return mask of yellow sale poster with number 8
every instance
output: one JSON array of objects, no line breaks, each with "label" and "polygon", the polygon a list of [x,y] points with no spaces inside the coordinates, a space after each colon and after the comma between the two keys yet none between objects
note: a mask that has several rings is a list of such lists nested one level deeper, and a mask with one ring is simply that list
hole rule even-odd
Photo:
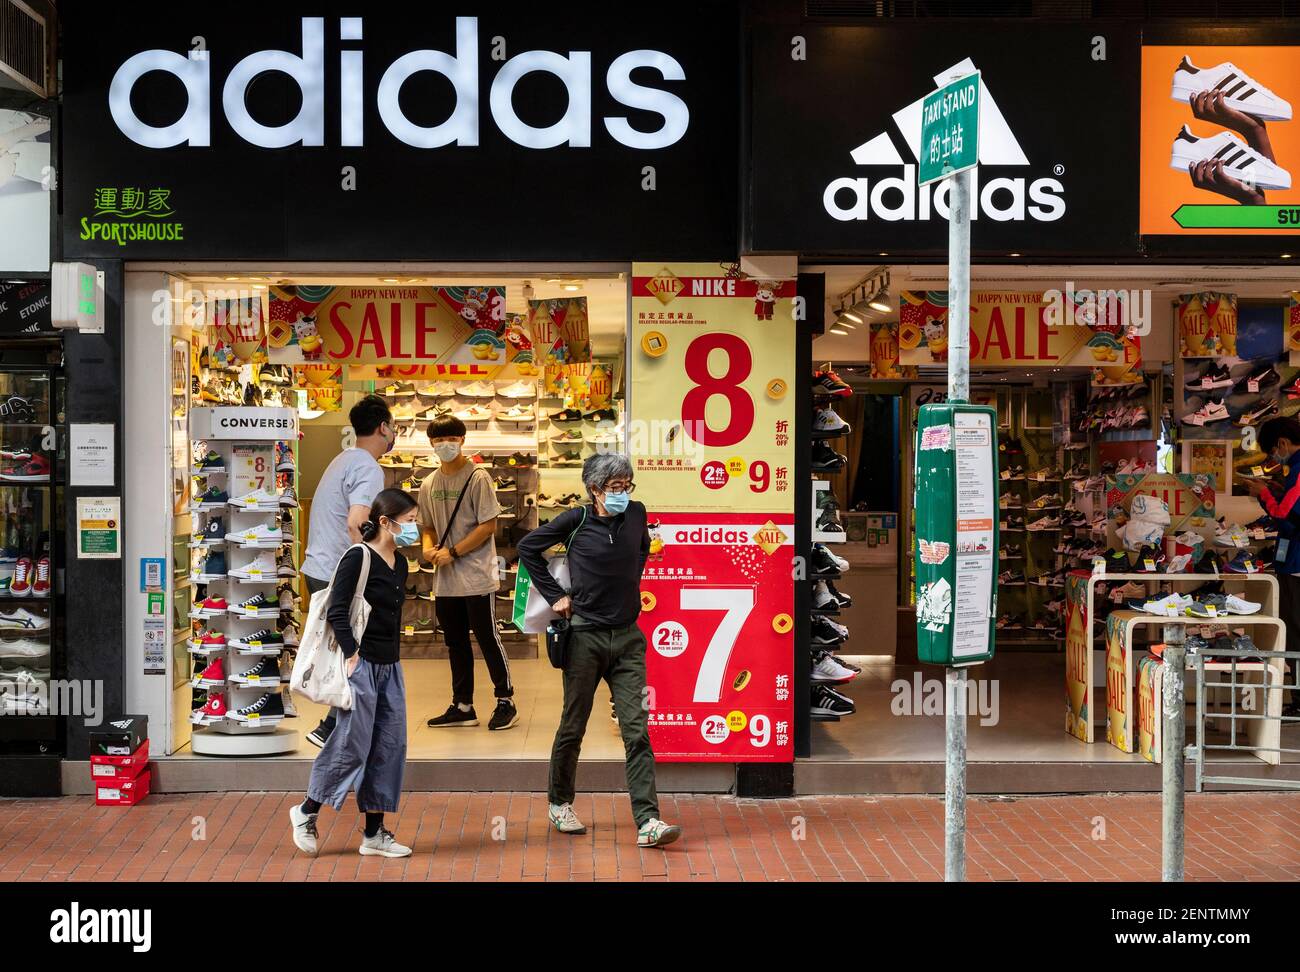
[{"label": "yellow sale poster with number 8", "polygon": [[656,509],[679,511],[783,512],[793,510],[793,390],[795,383],[795,281],[758,279],[742,275],[734,264],[710,263],[672,264],[646,263],[633,265],[632,338],[628,351],[633,415],[628,441],[640,495]]}]

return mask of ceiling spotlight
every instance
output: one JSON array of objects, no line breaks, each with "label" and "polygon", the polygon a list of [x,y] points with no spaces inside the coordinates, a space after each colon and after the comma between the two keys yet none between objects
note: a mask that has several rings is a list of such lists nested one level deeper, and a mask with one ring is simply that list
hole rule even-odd
[{"label": "ceiling spotlight", "polygon": [[834,326],[850,330],[855,329],[856,325],[849,322],[842,317],[836,321]]},{"label": "ceiling spotlight", "polygon": [[842,318],[846,318],[856,324],[861,324],[865,323],[864,319],[853,312],[854,311],[841,309],[838,314]]},{"label": "ceiling spotlight", "polygon": [[868,306],[881,313],[889,313],[892,309],[888,302],[881,297],[877,297],[869,302]]},{"label": "ceiling spotlight", "polygon": [[570,292],[576,292],[581,289],[581,285],[574,283],[571,283],[563,285],[563,290]]},{"label": "ceiling spotlight", "polygon": [[526,280],[523,284],[521,291],[523,298],[528,301],[532,300],[535,292],[531,282]]},{"label": "ceiling spotlight", "polygon": [[848,336],[849,332],[839,325],[829,328],[829,333],[841,336]]},{"label": "ceiling spotlight", "polygon": [[1290,259],[1294,256],[1289,253],[1284,253],[1279,255],[1281,259]]},{"label": "ceiling spotlight", "polygon": [[382,282],[391,284],[395,284],[399,282],[398,278],[392,277],[387,277],[383,278],[380,278]]},{"label": "ceiling spotlight", "polygon": [[1013,258],[1018,258],[1023,255],[1019,252],[1012,252],[1007,255]]}]

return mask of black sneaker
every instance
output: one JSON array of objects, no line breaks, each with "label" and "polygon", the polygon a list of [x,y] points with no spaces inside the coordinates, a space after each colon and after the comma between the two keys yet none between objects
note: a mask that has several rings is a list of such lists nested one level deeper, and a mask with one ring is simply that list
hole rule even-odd
[{"label": "black sneaker", "polygon": [[494,712],[489,721],[488,728],[491,731],[505,730],[517,725],[519,717],[517,710],[511,699],[502,698],[497,700],[497,704]]},{"label": "black sneaker", "polygon": [[203,532],[203,538],[205,541],[216,542],[224,541],[225,533],[224,523],[222,517],[213,517],[209,521]]},{"label": "black sneaker", "polygon": [[827,588],[833,597],[838,601],[841,608],[847,608],[852,606],[852,596],[839,592],[832,581],[826,581]]},{"label": "black sneaker", "polygon": [[839,578],[841,574],[839,567],[828,552],[818,547],[814,547],[812,554],[812,567],[814,576],[819,577]]},{"label": "black sneaker", "polygon": [[1212,551],[1207,551],[1195,566],[1195,573],[1200,574],[1212,574],[1217,575],[1223,573],[1225,569],[1223,562],[1216,552]]},{"label": "black sneaker", "polygon": [[812,687],[812,713],[815,717],[820,711],[838,716],[854,714],[856,707],[850,698],[836,691],[825,683],[814,683]]},{"label": "black sneaker", "polygon": [[282,701],[279,692],[272,692],[263,695],[250,705],[237,709],[233,714],[239,718],[246,719],[253,717],[267,718],[274,717],[283,717],[284,710]]},{"label": "black sneaker", "polygon": [[1215,362],[1210,364],[1202,374],[1185,383],[1185,388],[1192,391],[1211,390],[1232,387],[1236,382],[1231,378],[1230,369],[1226,366]]},{"label": "black sneaker", "polygon": [[1105,559],[1106,563],[1105,568],[1107,572],[1123,573],[1130,572],[1131,568],[1131,564],[1127,552],[1123,550],[1111,550],[1107,552]]},{"label": "black sneaker", "polygon": [[602,408],[587,413],[583,416],[587,421],[596,422],[617,422],[618,418],[618,413],[613,408]]},{"label": "black sneaker", "polygon": [[811,454],[812,470],[820,472],[836,472],[844,468],[848,461],[847,457],[838,453],[824,442],[819,441],[813,444]]},{"label": "black sneaker", "polygon": [[1251,371],[1236,382],[1243,392],[1254,393],[1279,383],[1281,378],[1271,362]]},{"label": "black sneaker", "polygon": [[426,725],[431,728],[452,728],[473,727],[479,724],[475,711],[472,707],[468,713],[463,711],[453,702],[443,715],[428,719]]},{"label": "black sneaker", "polygon": [[843,536],[844,534],[844,529],[836,513],[833,509],[827,509],[822,514],[817,523],[817,528],[820,532],[837,534]]},{"label": "black sneaker", "polygon": [[550,414],[546,417],[553,423],[575,422],[582,421],[583,417],[583,413],[579,410],[575,408],[566,408]]},{"label": "black sneaker", "polygon": [[839,632],[823,616],[813,616],[811,630],[811,643],[815,645],[832,646],[837,646],[845,640]]}]

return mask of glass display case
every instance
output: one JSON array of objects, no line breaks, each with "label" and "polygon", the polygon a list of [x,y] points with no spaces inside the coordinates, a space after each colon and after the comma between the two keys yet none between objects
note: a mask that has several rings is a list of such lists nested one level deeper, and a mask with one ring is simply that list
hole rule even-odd
[{"label": "glass display case", "polygon": [[63,545],[64,423],[64,382],[53,367],[0,364],[0,717],[0,753],[49,752],[58,748],[63,737],[62,693],[51,690],[65,668],[60,583]]}]

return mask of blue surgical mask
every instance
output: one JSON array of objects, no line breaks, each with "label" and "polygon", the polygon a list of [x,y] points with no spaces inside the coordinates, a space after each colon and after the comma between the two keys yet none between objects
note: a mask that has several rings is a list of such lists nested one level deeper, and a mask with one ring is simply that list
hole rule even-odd
[{"label": "blue surgical mask", "polygon": [[394,535],[394,541],[397,546],[409,546],[418,542],[420,538],[419,525],[411,521],[398,524],[400,528],[400,532]]},{"label": "blue surgical mask", "polygon": [[604,500],[604,506],[608,513],[615,515],[623,513],[628,507],[630,500],[630,495],[625,492],[618,493],[606,492]]}]

